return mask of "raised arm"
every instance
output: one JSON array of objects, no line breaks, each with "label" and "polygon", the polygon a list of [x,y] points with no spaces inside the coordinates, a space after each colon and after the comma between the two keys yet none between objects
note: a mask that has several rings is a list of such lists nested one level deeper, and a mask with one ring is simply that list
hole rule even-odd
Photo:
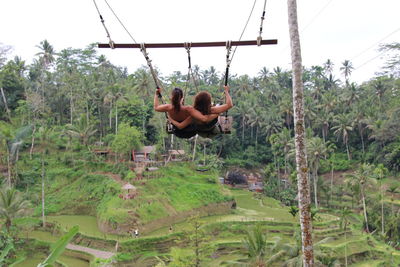
[{"label": "raised arm", "polygon": [[203,114],[199,111],[192,107],[188,107],[187,110],[192,118],[203,123],[207,123],[213,120],[218,117],[219,114],[213,114],[205,115]]},{"label": "raised arm", "polygon": [[211,113],[215,114],[216,113],[222,113],[228,110],[233,107],[233,105],[231,97],[229,93],[229,86],[224,86],[224,90],[226,103],[222,105],[218,106],[215,106],[211,107]]},{"label": "raised arm", "polygon": [[169,110],[170,106],[170,104],[159,104],[159,95],[158,95],[161,91],[161,89],[157,89],[155,92],[154,97],[153,104],[154,102],[154,110],[158,112],[167,112]]},{"label": "raised arm", "polygon": [[191,124],[192,122],[192,118],[190,116],[186,118],[183,122],[179,122],[173,119],[169,116],[168,115],[168,120],[176,127],[179,129],[181,129],[185,128]]}]

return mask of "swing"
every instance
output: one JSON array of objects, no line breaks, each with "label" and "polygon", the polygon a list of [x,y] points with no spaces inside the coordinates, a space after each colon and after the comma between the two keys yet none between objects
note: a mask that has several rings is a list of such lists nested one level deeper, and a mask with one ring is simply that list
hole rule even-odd
[{"label": "swing", "polygon": [[[261,35],[262,33],[263,23],[265,15],[265,0],[263,15],[262,13],[259,35],[256,40],[242,41],[241,39],[251,17],[254,6],[238,41],[218,42],[202,42],[190,43],[189,47],[187,43],[159,43],[145,44],[147,45],[137,43],[125,26],[118,17],[107,2],[106,3],[114,15],[133,41],[134,43],[127,44],[115,43],[112,40],[103,18],[99,10],[95,0],[93,1],[99,15],[102,24],[106,32],[109,43],[99,43],[97,48],[140,48],[140,50],[144,55],[157,88],[160,89],[159,81],[155,72],[152,66],[151,61],[145,48],[176,48],[185,47],[188,53],[189,66],[188,79],[190,78],[191,69],[190,52],[190,47],[210,47],[226,46],[227,50],[226,62],[227,62],[225,77],[225,87],[228,83],[228,77],[230,64],[234,54],[238,46],[271,45],[278,43],[277,39],[263,40]],[[232,116],[228,116],[227,110],[224,115],[220,115],[214,124],[214,128],[217,127],[221,134],[230,134],[232,126],[233,120]],[[178,137],[183,136],[180,138],[189,138],[195,135],[193,132],[193,128],[178,130],[168,119],[167,113],[165,115],[167,119],[166,126],[166,132],[169,134],[173,134]],[[235,46],[235,50],[231,59],[230,56],[231,46]],[[158,90],[158,96],[162,103],[164,103],[161,93]],[[185,96],[186,94],[186,88],[185,90]]]}]

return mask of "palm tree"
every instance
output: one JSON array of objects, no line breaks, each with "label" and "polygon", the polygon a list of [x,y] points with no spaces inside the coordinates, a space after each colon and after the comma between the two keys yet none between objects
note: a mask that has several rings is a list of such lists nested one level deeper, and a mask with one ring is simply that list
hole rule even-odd
[{"label": "palm tree", "polygon": [[12,128],[12,125],[7,124],[3,123],[4,124],[0,123],[0,141],[1,139],[0,147],[4,147],[6,151],[7,159],[7,169],[8,171],[7,184],[11,187],[12,180],[14,169],[19,158],[19,152],[24,143],[24,139],[31,134],[31,125],[20,127],[15,132]]},{"label": "palm tree", "polygon": [[282,128],[283,120],[280,115],[278,109],[277,111],[277,106],[272,106],[265,114],[263,117],[263,122],[264,128],[263,126],[264,133],[267,137],[268,139],[272,134],[280,132]]},{"label": "palm tree", "polygon": [[135,80],[134,78],[135,83],[133,87],[133,88],[137,95],[147,98],[149,98],[152,94],[152,93],[155,89],[155,85],[150,74],[143,68],[137,70],[134,74]]},{"label": "palm tree", "polygon": [[269,78],[270,74],[269,70],[265,67],[261,67],[263,68],[259,71],[258,76],[259,79],[264,82],[267,82]]},{"label": "palm tree", "polygon": [[0,217],[5,219],[5,225],[8,233],[9,232],[13,219],[23,216],[26,211],[28,207],[29,202],[23,199],[22,194],[14,188],[7,186],[3,184],[0,190]]},{"label": "palm tree", "polygon": [[[287,258],[281,266],[294,267],[300,267],[304,266],[303,261],[304,263],[304,253],[301,253],[301,239],[299,231],[295,231],[293,239],[295,240],[295,243],[285,243],[283,246],[286,253],[285,254],[286,258]],[[329,237],[324,239],[323,239],[318,242],[315,243],[315,248],[313,251],[314,253],[317,257],[317,263],[321,264],[321,260],[327,259],[326,255],[321,248],[321,245],[328,242],[331,242],[333,238]],[[339,266],[334,264],[330,266]]]},{"label": "palm tree", "polygon": [[312,226],[310,210],[311,210],[311,205],[308,176],[307,156],[305,142],[304,106],[304,87],[302,79],[302,64],[300,42],[297,17],[297,5],[296,0],[288,0],[288,14],[292,61],[292,80],[295,134],[295,138],[297,173],[300,217],[300,222],[302,233],[303,266],[309,267],[314,265],[314,255],[312,235]]},{"label": "palm tree", "polygon": [[387,89],[387,87],[384,82],[384,78],[380,77],[373,82],[373,87],[375,90],[376,94],[378,97],[379,102],[379,106],[381,109],[382,111],[382,100],[385,93]]},{"label": "palm tree", "polygon": [[288,172],[288,164],[289,152],[292,147],[293,147],[292,142],[293,140],[291,136],[291,132],[289,129],[285,128],[283,128],[281,132],[277,134],[278,138],[278,143],[283,149],[284,160],[285,168],[285,174],[289,173]]},{"label": "palm tree", "polygon": [[314,198],[315,206],[318,210],[318,192],[317,188],[318,178],[318,172],[320,164],[321,159],[326,157],[328,153],[327,147],[328,143],[324,143],[322,139],[318,137],[314,137],[310,139],[309,139],[307,143],[307,150],[308,156],[307,156],[312,173],[314,184]]},{"label": "palm tree", "polygon": [[337,148],[335,144],[331,143],[327,146],[327,151],[330,155],[330,159],[329,159],[331,170],[330,191],[330,195],[329,199],[332,200],[333,198],[333,186],[334,170],[335,156],[334,152],[335,152]]},{"label": "palm tree", "polygon": [[344,181],[352,186],[357,186],[359,185],[362,201],[364,218],[365,220],[366,231],[369,233],[369,229],[367,213],[366,202],[366,190],[367,186],[368,186],[375,181],[372,177],[373,171],[373,166],[369,164],[363,164],[354,172],[356,173],[346,175],[347,179]]},{"label": "palm tree", "polygon": [[352,212],[346,207],[341,211],[340,216],[340,228],[343,229],[345,238],[345,265],[346,267],[348,266],[347,255],[347,227],[349,224],[349,220],[352,214]]},{"label": "palm tree", "polygon": [[88,146],[89,140],[97,131],[97,129],[93,128],[96,126],[92,125],[89,125],[86,120],[86,118],[83,114],[77,124],[73,125],[69,124],[66,128],[66,134],[71,137],[77,138],[80,142],[83,145]]},{"label": "palm tree", "polygon": [[384,145],[383,144],[382,140],[382,136],[384,135],[386,129],[385,128],[385,121],[382,119],[376,119],[372,117],[368,117],[363,121],[367,124],[366,128],[370,130],[370,133],[368,137],[369,139],[373,139],[377,141],[380,146]]},{"label": "palm tree", "polygon": [[333,66],[334,66],[333,62],[329,59],[327,59],[327,60],[324,64],[324,69],[325,73],[331,75],[333,71]]},{"label": "palm tree", "polygon": [[263,234],[262,231],[261,225],[257,224],[255,228],[254,228],[252,232],[248,231],[243,241],[243,244],[247,252],[249,259],[258,267],[264,267],[266,266],[265,262],[265,258],[267,245],[266,235]]},{"label": "palm tree", "polygon": [[340,69],[345,78],[346,84],[350,83],[349,82],[349,78],[354,68],[352,64],[349,60],[344,60],[346,61],[342,62],[342,67],[340,67]]},{"label": "palm tree", "polygon": [[365,147],[364,136],[364,132],[366,128],[365,119],[365,114],[363,106],[357,105],[357,109],[355,113],[354,124],[357,125],[358,131],[359,133],[362,146],[362,150],[363,156],[365,153]]},{"label": "palm tree", "polygon": [[383,237],[385,232],[384,229],[385,229],[384,224],[384,196],[383,192],[382,181],[385,177],[385,176],[388,171],[389,170],[382,165],[384,164],[379,164],[373,171],[376,178],[379,182],[380,197],[381,205],[381,232]]},{"label": "palm tree", "polygon": [[344,99],[347,103],[348,108],[349,107],[356,101],[360,99],[360,88],[354,83],[352,83],[345,87],[344,95]]},{"label": "palm tree", "polygon": [[387,190],[387,192],[391,193],[391,212],[393,216],[394,214],[394,196],[397,192],[398,186],[396,185],[391,185]]},{"label": "palm tree", "polygon": [[41,50],[41,51],[35,55],[41,56],[40,57],[41,61],[45,69],[47,69],[50,64],[54,62],[55,58],[53,57],[56,55],[55,51],[53,47],[47,40],[44,40],[39,43],[41,44],[37,46],[35,46]]},{"label": "palm tree", "polygon": [[293,121],[293,107],[292,100],[290,95],[285,94],[279,104],[281,114],[285,117],[285,121],[286,127],[290,129]]},{"label": "palm tree", "polygon": [[350,116],[351,114],[347,113],[349,114],[338,114],[334,117],[334,121],[336,125],[332,127],[332,130],[334,130],[334,134],[338,137],[342,137],[343,142],[346,146],[347,155],[349,160],[351,159],[348,144],[349,136],[349,132],[353,130],[352,120],[351,120]]},{"label": "palm tree", "polygon": [[241,117],[241,124],[242,130],[241,139],[242,147],[244,144],[245,133],[246,121],[246,115],[248,111],[248,106],[246,101],[242,101],[244,102],[239,102],[238,105],[235,105],[234,110],[238,112],[240,117]]},{"label": "palm tree", "polygon": [[48,150],[52,147],[52,143],[50,140],[50,135],[52,131],[50,128],[43,126],[39,128],[40,142],[41,157],[40,155],[41,163],[41,180],[42,186],[41,190],[42,208],[42,226],[44,227],[46,226],[45,217],[45,176],[46,172],[45,167],[45,160],[46,150]]},{"label": "palm tree", "polygon": [[332,112],[327,113],[326,114],[324,110],[321,110],[321,111],[317,117],[315,123],[316,121],[316,126],[321,129],[322,134],[322,138],[325,143],[329,133],[329,127],[334,115],[333,114]]},{"label": "palm tree", "polygon": [[257,153],[258,139],[258,134],[259,130],[263,125],[262,118],[262,114],[255,112],[255,110],[253,109],[251,109],[251,116],[249,120],[250,124],[250,125],[252,128],[255,127],[255,150]]}]

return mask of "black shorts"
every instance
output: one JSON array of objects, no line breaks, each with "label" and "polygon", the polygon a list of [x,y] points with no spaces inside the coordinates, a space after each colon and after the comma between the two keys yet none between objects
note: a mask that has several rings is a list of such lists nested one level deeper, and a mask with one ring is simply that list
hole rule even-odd
[{"label": "black shorts", "polygon": [[196,126],[193,124],[190,125],[182,129],[178,129],[177,127],[173,126],[173,134],[179,138],[189,139],[197,134]]}]

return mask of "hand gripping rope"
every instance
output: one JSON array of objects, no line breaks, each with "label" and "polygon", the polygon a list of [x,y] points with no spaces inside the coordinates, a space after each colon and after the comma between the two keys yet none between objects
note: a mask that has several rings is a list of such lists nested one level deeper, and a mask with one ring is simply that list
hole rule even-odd
[{"label": "hand gripping rope", "polygon": [[[156,85],[157,90],[157,94],[163,105],[164,103],[164,101],[161,93],[159,89],[161,89],[161,87],[158,79],[154,69],[151,63],[151,59],[149,57],[144,43],[141,43],[140,46],[140,50],[143,54],[146,60],[147,64],[149,68],[154,81]],[[167,117],[167,124],[166,128],[168,133],[172,133],[172,125],[169,121],[168,119],[168,115],[165,113],[164,112],[166,119]]]},{"label": "hand gripping rope", "polygon": [[[221,132],[225,134],[230,133],[230,129],[232,122],[232,117],[230,116],[228,116],[228,111],[226,111],[224,116],[221,116],[220,125],[219,125]],[[225,78],[224,85],[227,86],[228,84],[229,74],[229,70],[231,62],[231,58],[230,55],[232,47],[232,42],[227,40],[226,45],[227,52],[226,57],[226,65]],[[222,117],[225,117],[223,120]]]},{"label": "hand gripping rope", "polygon": [[163,103],[162,95],[161,94],[159,90],[160,88],[161,90],[160,84],[159,86],[159,81],[156,74],[154,69],[151,63],[151,59],[150,59],[146,50],[145,44],[143,43],[141,43],[140,46],[140,50],[143,54],[146,60],[147,64],[149,68],[154,81],[156,85],[158,97],[161,99],[162,103]]}]

